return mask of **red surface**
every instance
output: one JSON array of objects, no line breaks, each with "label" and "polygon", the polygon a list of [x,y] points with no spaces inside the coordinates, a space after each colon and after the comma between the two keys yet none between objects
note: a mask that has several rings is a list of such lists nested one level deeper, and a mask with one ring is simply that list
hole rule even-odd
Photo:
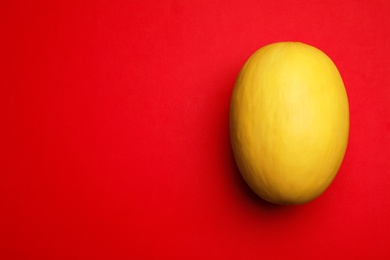
[{"label": "red surface", "polygon": [[[0,94],[1,100],[0,259],[7,259],[295,259],[390,259],[390,107],[390,72],[390,1],[153,1],[126,1],[3,1],[0,5]],[[269,43],[286,40],[301,41],[318,47],[331,57],[341,72],[349,96],[351,120],[350,140],[345,159],[337,177],[330,187],[320,198],[306,205],[290,207],[273,206],[256,197],[244,183],[235,165],[229,141],[228,115],[230,96],[237,73],[247,58],[257,49]]]}]

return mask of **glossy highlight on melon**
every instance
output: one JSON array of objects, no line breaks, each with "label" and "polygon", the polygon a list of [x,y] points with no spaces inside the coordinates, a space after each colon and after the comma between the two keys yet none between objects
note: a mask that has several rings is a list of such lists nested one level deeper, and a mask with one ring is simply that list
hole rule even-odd
[{"label": "glossy highlight on melon", "polygon": [[308,202],[318,197],[324,192],[334,179],[342,162],[347,147],[349,131],[349,110],[347,94],[341,77],[336,67],[330,58],[320,50],[309,45],[297,42],[279,42],[262,47],[249,58],[241,70],[236,81],[231,99],[230,110],[230,135],[232,148],[236,162],[242,176],[254,192],[267,201],[279,204],[300,204]]}]

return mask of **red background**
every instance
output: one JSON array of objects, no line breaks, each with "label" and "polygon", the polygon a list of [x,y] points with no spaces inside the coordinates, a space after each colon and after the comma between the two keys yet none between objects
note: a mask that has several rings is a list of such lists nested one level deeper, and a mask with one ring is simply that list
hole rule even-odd
[{"label": "red background", "polygon": [[[158,1],[127,1],[3,1],[0,5],[0,87],[1,107],[0,252],[0,259],[253,259],[287,258],[312,259],[390,259],[390,150],[390,108],[390,2],[386,1]],[[338,176],[327,191],[317,200],[301,206],[274,206],[256,197],[243,181],[236,167],[230,146],[228,121],[229,103],[234,81],[245,60],[257,49],[269,43],[288,40],[304,42],[317,47],[329,55],[338,67],[346,86],[350,104],[351,125],[348,149]]]}]

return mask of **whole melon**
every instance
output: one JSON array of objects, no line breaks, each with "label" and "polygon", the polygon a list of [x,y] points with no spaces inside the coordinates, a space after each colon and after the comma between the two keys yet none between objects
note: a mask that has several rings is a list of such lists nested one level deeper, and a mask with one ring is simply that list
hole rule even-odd
[{"label": "whole melon", "polygon": [[336,176],[343,159],[347,147],[349,131],[349,108],[347,94],[341,77],[336,67],[330,58],[320,50],[309,45],[297,42],[279,42],[262,47],[249,58],[238,75],[231,98],[230,111],[230,138],[235,159],[242,176],[254,192],[267,201],[279,204],[300,204],[308,202],[320,196],[327,188]]}]

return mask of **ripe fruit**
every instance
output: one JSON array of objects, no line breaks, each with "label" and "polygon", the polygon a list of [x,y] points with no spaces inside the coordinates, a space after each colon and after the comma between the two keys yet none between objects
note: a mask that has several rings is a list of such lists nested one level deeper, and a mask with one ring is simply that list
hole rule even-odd
[{"label": "ripe fruit", "polygon": [[347,146],[349,130],[349,111],[347,95],[342,79],[335,65],[323,52],[311,46],[296,42],[281,42],[268,45],[258,50],[250,57],[241,70],[236,82],[231,99],[230,116],[230,132],[233,151],[238,167],[243,177],[254,192],[267,201],[280,204],[301,204],[313,200],[323,193],[335,177],[343,159]]}]

